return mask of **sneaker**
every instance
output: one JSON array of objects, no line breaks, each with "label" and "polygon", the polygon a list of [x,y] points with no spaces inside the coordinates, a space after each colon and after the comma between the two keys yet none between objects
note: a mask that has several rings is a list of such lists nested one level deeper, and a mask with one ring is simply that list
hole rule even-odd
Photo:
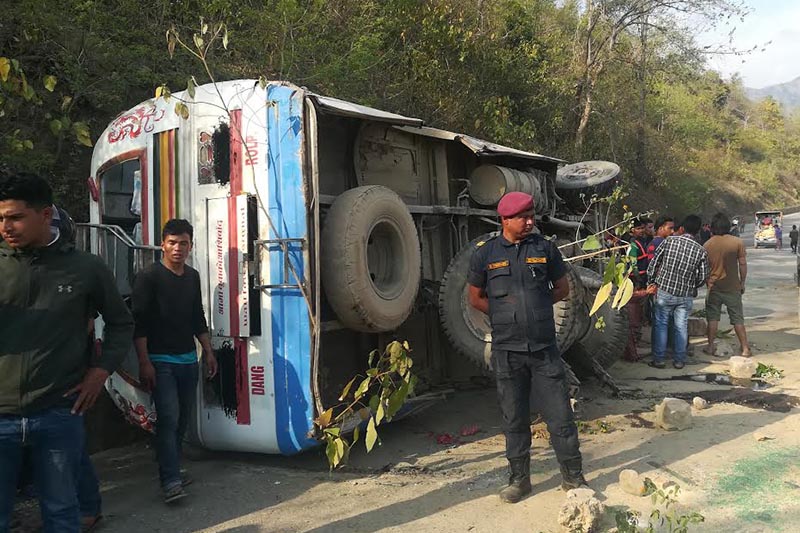
[{"label": "sneaker", "polygon": [[677,361],[673,362],[673,367],[676,369],[681,369],[685,367],[685,363],[681,361]]},{"label": "sneaker", "polygon": [[187,496],[187,495],[183,488],[179,483],[168,488],[164,488],[164,502],[168,504],[174,502]]},{"label": "sneaker", "polygon": [[659,369],[664,369],[666,366],[665,362],[653,360],[648,363],[648,366]]}]

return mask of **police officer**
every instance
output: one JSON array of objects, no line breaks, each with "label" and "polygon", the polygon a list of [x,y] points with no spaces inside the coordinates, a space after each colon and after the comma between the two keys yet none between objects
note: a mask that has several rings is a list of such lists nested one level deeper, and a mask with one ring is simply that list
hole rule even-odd
[{"label": "police officer", "polygon": [[545,419],[563,478],[562,489],[568,490],[585,484],[577,430],[569,400],[565,369],[556,344],[555,326],[552,305],[569,295],[566,266],[558,249],[540,235],[532,233],[534,225],[534,205],[532,196],[519,192],[511,192],[502,197],[497,210],[501,218],[502,233],[479,244],[472,258],[468,277],[470,305],[489,315],[492,328],[492,359],[497,383],[499,402],[503,416],[507,458],[510,466],[509,485],[501,490],[500,497],[504,502],[515,503],[531,492],[530,473],[530,399],[533,391],[536,406]]}]

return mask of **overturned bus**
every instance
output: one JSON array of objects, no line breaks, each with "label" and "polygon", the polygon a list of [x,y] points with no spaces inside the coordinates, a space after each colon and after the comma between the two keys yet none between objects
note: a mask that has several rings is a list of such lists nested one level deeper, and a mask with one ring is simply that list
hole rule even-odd
[{"label": "overturned bus", "polygon": [[[559,159],[497,145],[465,135],[423,126],[422,121],[319,95],[288,83],[238,80],[197,87],[193,95],[183,92],[141,103],[112,120],[95,145],[90,178],[90,223],[79,226],[79,245],[101,255],[114,270],[121,293],[128,299],[136,272],[158,259],[161,227],[169,218],[187,218],[196,229],[190,263],[200,272],[205,311],[220,370],[215,380],[199,384],[190,438],[209,449],[291,454],[318,444],[314,417],[335,404],[344,384],[366,368],[369,352],[395,339],[409,340],[421,384],[434,385],[455,373],[487,371],[491,341],[488,318],[467,305],[465,277],[474,241],[499,228],[494,206],[505,192],[519,190],[534,195],[538,230],[558,240],[566,257],[579,250],[573,241],[598,230],[596,217],[584,211],[583,196],[605,191],[614,181],[611,174],[603,178],[558,174]],[[587,291],[599,286],[596,272],[579,266],[570,269],[571,297],[555,305],[558,342],[563,353],[572,347],[609,365],[618,355],[617,331],[625,331],[624,314],[606,308],[601,313],[611,331],[599,336],[586,312]],[[106,382],[110,396],[131,422],[151,430],[156,416],[149,396],[140,386],[134,349],[121,368]],[[433,397],[423,394],[409,400],[410,411]]]}]

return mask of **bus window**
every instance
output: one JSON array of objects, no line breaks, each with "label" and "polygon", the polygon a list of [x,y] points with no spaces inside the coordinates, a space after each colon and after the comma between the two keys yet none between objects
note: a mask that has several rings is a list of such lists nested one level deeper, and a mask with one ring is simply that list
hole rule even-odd
[{"label": "bus window", "polygon": [[114,165],[105,170],[99,178],[101,192],[102,218],[102,224],[117,225],[124,229],[129,235],[133,236],[136,225],[140,222],[141,218],[139,213],[140,209],[137,205],[140,201],[134,201],[134,183],[139,174],[140,168],[140,163],[138,159],[132,159]]}]

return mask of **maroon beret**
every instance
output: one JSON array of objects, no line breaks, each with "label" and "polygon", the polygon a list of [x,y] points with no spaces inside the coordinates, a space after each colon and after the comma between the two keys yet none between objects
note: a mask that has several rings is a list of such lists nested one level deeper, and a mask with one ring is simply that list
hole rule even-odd
[{"label": "maroon beret", "polygon": [[521,192],[511,192],[504,195],[498,203],[497,211],[500,216],[505,217],[512,217],[522,212],[532,209],[534,205],[533,197],[531,195]]}]

